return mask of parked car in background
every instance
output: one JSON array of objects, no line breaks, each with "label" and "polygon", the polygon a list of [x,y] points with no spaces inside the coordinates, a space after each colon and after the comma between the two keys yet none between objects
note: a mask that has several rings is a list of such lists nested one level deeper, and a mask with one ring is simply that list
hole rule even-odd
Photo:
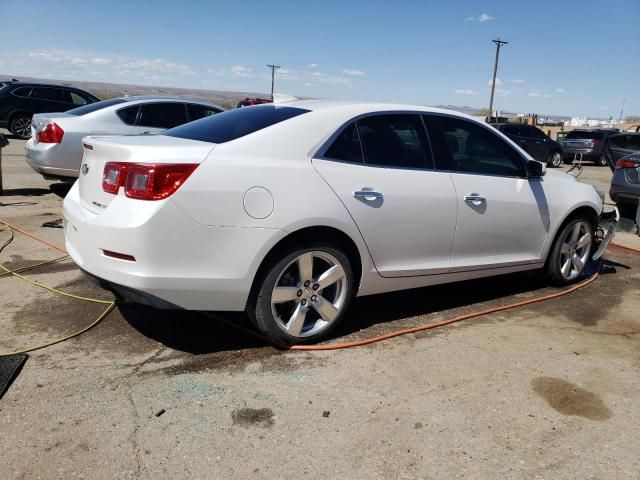
[{"label": "parked car in background", "polygon": [[608,152],[613,173],[609,194],[611,198],[619,209],[622,217],[637,221],[640,195],[640,133],[623,132],[610,137],[606,148]]},{"label": "parked car in background", "polygon": [[7,81],[0,85],[0,127],[8,129],[12,134],[21,139],[28,139],[31,135],[31,121],[34,114],[49,112],[64,112],[81,106],[99,102],[98,98],[91,94],[82,90],[68,86],[49,84],[31,83],[15,81]]},{"label": "parked car in background", "polygon": [[606,166],[608,163],[603,151],[608,137],[617,133],[619,129],[594,129],[590,130],[582,129],[576,129],[569,132],[561,143],[563,151],[563,160],[566,165],[581,157],[583,161],[590,161],[600,166]]},{"label": "parked car in background", "polygon": [[631,125],[631,126],[624,131],[626,132],[640,132],[640,124]]},{"label": "parked car in background", "polygon": [[48,179],[72,180],[78,176],[83,152],[82,138],[89,135],[137,135],[152,134],[224,111],[220,106],[199,101],[176,98],[145,96],[133,96],[106,100],[70,110],[65,113],[39,114],[33,117],[33,137],[26,143],[26,161],[36,171]]},{"label": "parked car in background", "polygon": [[559,143],[551,139],[539,129],[530,125],[514,123],[498,123],[492,125],[510,138],[519,145],[535,159],[552,167],[559,167],[562,163],[562,148]]},{"label": "parked car in background", "polygon": [[242,108],[244,107],[256,105],[268,103],[272,103],[272,100],[268,99],[258,98],[248,98],[248,97],[243,100],[242,100],[237,104],[236,108]]},{"label": "parked car in background", "polygon": [[[557,285],[577,281],[597,247],[595,235],[604,200],[594,188],[561,171],[549,171],[505,135],[485,123],[457,112],[427,107],[309,100],[236,109],[183,125],[154,136],[86,138],[82,173],[64,200],[65,245],[73,260],[100,284],[126,298],[164,308],[245,311],[261,332],[280,344],[316,342],[329,334],[342,319],[353,297],[542,268]],[[600,254],[610,237],[606,236],[596,253]]]}]

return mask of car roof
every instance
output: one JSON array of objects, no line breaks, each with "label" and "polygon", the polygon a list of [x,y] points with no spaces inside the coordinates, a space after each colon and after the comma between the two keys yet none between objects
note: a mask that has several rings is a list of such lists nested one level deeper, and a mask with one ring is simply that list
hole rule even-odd
[{"label": "car roof", "polygon": [[212,102],[204,100],[198,99],[188,98],[173,96],[149,95],[134,95],[130,96],[116,97],[129,103],[138,102],[140,103],[154,101],[184,102],[194,103],[222,108],[224,108]]},{"label": "car roof", "polygon": [[[456,111],[434,107],[418,105],[351,101],[325,100],[298,100],[293,102],[275,103],[276,106],[287,107],[287,106],[301,108],[313,111],[322,111],[331,110],[353,116],[377,112],[391,112],[402,111],[426,113],[438,113],[458,116],[470,119],[478,122],[478,119],[469,115]],[[257,108],[265,105],[256,105],[248,108]]]},{"label": "car roof", "polygon": [[76,90],[83,91],[81,88],[69,85],[59,84],[52,84],[32,82],[12,81],[4,81],[0,82],[7,86],[26,87],[42,87],[63,88],[72,89]]}]

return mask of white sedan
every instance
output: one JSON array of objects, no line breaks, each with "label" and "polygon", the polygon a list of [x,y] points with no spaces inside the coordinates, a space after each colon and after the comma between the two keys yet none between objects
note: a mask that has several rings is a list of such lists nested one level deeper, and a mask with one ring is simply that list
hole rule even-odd
[{"label": "white sedan", "polygon": [[578,279],[594,252],[602,199],[593,187],[561,172],[549,171],[494,128],[457,112],[415,106],[309,101],[255,106],[222,113],[148,137],[85,138],[82,174],[64,201],[66,247],[78,266],[119,296],[163,308],[245,311],[262,332],[281,344],[308,343],[324,338],[342,320],[353,297],[535,269],[545,269],[556,284],[568,284]]},{"label": "white sedan", "polygon": [[204,102],[179,98],[155,96],[130,96],[110,99],[76,108],[63,113],[46,113],[34,115],[31,124],[32,134],[26,145],[26,161],[36,171],[48,179],[74,180],[78,177],[83,150],[82,138],[88,135],[137,135],[152,134],[224,111],[220,106]]}]

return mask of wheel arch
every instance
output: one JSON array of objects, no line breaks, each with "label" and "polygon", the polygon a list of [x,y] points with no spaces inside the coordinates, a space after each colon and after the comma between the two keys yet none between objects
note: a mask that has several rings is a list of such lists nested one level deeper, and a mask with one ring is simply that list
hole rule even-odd
[{"label": "wheel arch", "polygon": [[545,266],[549,260],[549,255],[557,240],[558,236],[567,223],[576,218],[581,216],[585,216],[591,224],[594,230],[597,228],[599,215],[596,209],[592,205],[584,204],[579,206],[568,212],[558,225],[553,235],[553,240],[548,245],[547,250],[545,253]]},{"label": "wheel arch", "polygon": [[18,116],[22,114],[25,114],[29,116],[33,117],[34,113],[28,110],[22,109],[17,109],[12,111],[7,115],[7,120],[8,118],[7,124],[10,125],[13,120]]},{"label": "wheel arch", "polygon": [[311,226],[304,227],[289,233],[275,244],[270,249],[263,258],[254,276],[249,296],[249,299],[253,298],[259,286],[258,282],[264,275],[266,270],[273,261],[283,255],[291,246],[309,245],[314,241],[325,241],[341,248],[350,261],[354,276],[354,286],[355,290],[354,295],[356,294],[362,279],[363,267],[364,262],[362,257],[362,253],[353,239],[346,233],[338,228],[324,225]]}]

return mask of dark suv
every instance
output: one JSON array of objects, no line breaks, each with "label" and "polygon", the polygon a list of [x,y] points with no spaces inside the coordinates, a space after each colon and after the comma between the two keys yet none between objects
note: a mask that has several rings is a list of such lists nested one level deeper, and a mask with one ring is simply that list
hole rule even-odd
[{"label": "dark suv", "polygon": [[31,117],[36,113],[64,112],[73,108],[92,103],[99,102],[98,98],[82,90],[67,86],[19,82],[0,82],[0,128],[6,128],[15,136],[22,139],[28,139],[31,135]]},{"label": "dark suv", "polygon": [[591,130],[577,129],[569,132],[564,138],[562,142],[564,163],[571,163],[582,155],[582,160],[591,161],[601,166],[607,166],[608,162],[604,154],[604,148],[608,137],[617,133],[619,129],[595,129]]},{"label": "dark suv", "polygon": [[503,133],[520,146],[536,160],[545,163],[549,166],[556,167],[560,166],[562,162],[562,148],[560,144],[547,136],[539,129],[530,125],[514,123],[498,123],[492,125]]}]

